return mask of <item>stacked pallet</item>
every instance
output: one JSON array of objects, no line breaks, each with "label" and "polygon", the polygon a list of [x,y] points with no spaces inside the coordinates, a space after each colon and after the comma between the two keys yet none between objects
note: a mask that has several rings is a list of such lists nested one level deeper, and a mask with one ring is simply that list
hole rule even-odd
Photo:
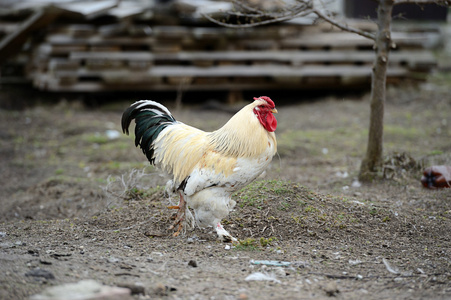
[{"label": "stacked pallet", "polygon": [[[22,19],[12,18],[10,23],[0,22],[0,63],[11,60],[17,52],[21,54],[19,64],[24,64],[27,76],[37,89],[49,91],[94,92],[118,90],[176,90],[181,89],[201,90],[292,89],[341,88],[369,85],[374,57],[373,42],[361,36],[336,30],[324,24],[312,25],[310,19],[267,26],[237,29],[218,27],[202,18],[202,14],[207,7],[218,11],[226,9],[230,3],[210,0],[195,1],[177,0],[173,6],[150,5],[148,1],[114,0],[72,0],[49,6],[50,0],[40,0],[43,4],[42,8],[29,10],[36,5],[34,1],[19,2],[9,15],[14,16],[25,5],[26,12]],[[427,72],[437,64],[429,48],[439,39],[439,31],[403,30],[394,32],[392,36],[397,47],[391,54],[387,80],[394,82]],[[353,26],[374,31],[374,24],[360,21]]]},{"label": "stacked pallet", "polygon": [[[370,83],[371,71],[374,54],[372,41],[350,33],[342,32],[324,32],[321,26],[276,26],[237,30],[215,27],[151,26],[110,26],[98,27],[86,25],[68,25],[48,32],[45,41],[35,50],[29,75],[33,79],[34,85],[40,89],[52,91],[79,91],[140,90],[175,90],[182,84],[191,89],[202,90],[230,89],[237,90],[251,89],[290,88],[299,89],[325,87],[340,87]],[[426,72],[436,65],[432,53],[423,47],[431,36],[421,33],[394,33],[393,37],[398,49],[391,54],[388,78],[392,81],[408,77],[417,72]]]}]

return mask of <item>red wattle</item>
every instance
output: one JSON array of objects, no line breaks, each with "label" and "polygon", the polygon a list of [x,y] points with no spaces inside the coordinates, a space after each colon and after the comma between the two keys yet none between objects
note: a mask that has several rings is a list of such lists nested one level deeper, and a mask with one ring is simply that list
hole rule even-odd
[{"label": "red wattle", "polygon": [[266,130],[270,132],[274,132],[276,129],[277,125],[277,121],[274,115],[270,112],[269,111],[265,112],[258,111],[254,111],[257,117],[262,125]]},{"label": "red wattle", "polygon": [[277,121],[275,117],[272,113],[268,113],[266,119],[266,124],[264,126],[266,130],[270,132],[274,132],[276,129],[277,125]]}]

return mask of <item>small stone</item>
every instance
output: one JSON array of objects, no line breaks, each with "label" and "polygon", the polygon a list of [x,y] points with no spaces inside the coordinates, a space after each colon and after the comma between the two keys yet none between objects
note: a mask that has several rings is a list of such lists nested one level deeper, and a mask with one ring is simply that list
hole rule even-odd
[{"label": "small stone", "polygon": [[339,288],[338,290],[337,283],[334,281],[330,281],[332,282],[328,282],[323,288],[327,295],[331,297],[334,296],[339,293]]},{"label": "small stone", "polygon": [[142,294],[140,295],[145,295],[145,289],[143,285],[139,283],[120,283],[116,285],[119,287],[126,288],[130,290],[132,295],[137,295]]},{"label": "small stone", "polygon": [[166,286],[161,283],[157,283],[154,287],[153,289],[153,293],[158,296],[167,296],[167,293]]},{"label": "small stone", "polygon": [[249,298],[245,293],[241,293],[238,298],[240,300],[248,300]]},{"label": "small stone", "polygon": [[41,278],[46,279],[55,279],[55,276],[49,271],[43,269],[37,268],[34,269],[26,273],[25,276],[29,277],[33,277],[37,279]]},{"label": "small stone", "polygon": [[118,258],[112,257],[110,257],[106,260],[110,263],[116,263],[120,261]]},{"label": "small stone", "polygon": [[29,254],[33,256],[39,256],[39,252],[38,250],[30,249],[28,250],[28,254]]},{"label": "small stone", "polygon": [[53,263],[49,261],[42,258],[40,258],[39,262],[42,264],[46,265],[50,265]]},{"label": "small stone", "polygon": [[191,260],[188,262],[188,266],[195,267],[193,268],[197,267],[197,262],[195,260]]},{"label": "small stone", "polygon": [[154,295],[159,296],[168,296],[168,292],[176,291],[178,289],[171,287],[165,286],[165,285],[161,283],[158,283],[153,287],[152,291]]},{"label": "small stone", "polygon": [[41,300],[64,299],[68,299],[68,295],[70,295],[70,299],[91,300],[111,300],[116,299],[127,300],[131,300],[130,289],[111,286],[106,286],[92,280],[84,280],[77,283],[72,283],[55,286],[50,287],[44,290],[41,294],[30,297],[30,300]]},{"label": "small stone", "polygon": [[287,274],[286,270],[282,267],[276,267],[278,268],[274,268],[274,272],[278,277],[282,277],[287,276]]}]

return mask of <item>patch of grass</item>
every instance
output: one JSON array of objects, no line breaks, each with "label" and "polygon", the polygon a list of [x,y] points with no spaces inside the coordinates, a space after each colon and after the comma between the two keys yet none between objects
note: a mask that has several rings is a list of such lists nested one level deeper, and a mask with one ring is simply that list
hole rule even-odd
[{"label": "patch of grass", "polygon": [[273,237],[267,238],[261,237],[260,239],[248,238],[247,239],[238,241],[239,244],[235,246],[235,250],[248,251],[259,251],[263,248],[265,248],[272,245],[273,242],[277,241],[277,238]]},{"label": "patch of grass", "polygon": [[405,139],[410,140],[414,139],[416,140],[421,133],[418,129],[414,127],[410,127],[398,126],[390,124],[386,124],[384,127],[384,133],[389,139],[390,137],[395,140],[398,139]]},{"label": "patch of grass", "polygon": [[55,175],[62,175],[64,172],[64,170],[60,168],[55,170]]},{"label": "patch of grass", "polygon": [[153,195],[160,192],[164,190],[164,187],[160,186],[158,186],[148,189],[141,189],[135,186],[127,190],[125,195],[127,200],[141,200],[149,198]]},{"label": "patch of grass", "polygon": [[260,250],[257,243],[255,239],[251,238],[246,238],[248,239],[238,241],[239,243],[239,244],[235,246],[235,250],[248,251],[258,251]]},{"label": "patch of grass", "polygon": [[428,156],[441,155],[445,153],[441,150],[432,150],[428,153],[427,154]]},{"label": "patch of grass", "polygon": [[[233,194],[233,195],[237,200],[238,205],[242,208],[246,206],[253,206],[261,209],[264,202],[271,198],[270,196],[280,197],[281,196],[290,196],[294,195],[294,188],[298,187],[288,182],[276,180],[263,180],[261,181],[255,181],[247,186],[241,190]],[[281,207],[281,209],[287,209],[286,205]]]},{"label": "patch of grass", "polygon": [[136,187],[132,187],[132,188],[126,191],[126,199],[132,200],[141,200],[148,197],[149,195],[146,190],[142,190]]},{"label": "patch of grass", "polygon": [[[350,126],[329,130],[314,129],[306,130],[288,130],[277,136],[278,142],[278,152],[282,155],[288,155],[298,149],[313,156],[324,155],[321,149],[325,148],[332,149],[347,149],[347,152],[350,153],[350,149],[357,150],[356,153],[360,153],[362,149],[360,140],[365,137],[365,129],[357,128]],[[332,155],[339,152],[335,151],[329,151],[328,156]]]},{"label": "patch of grass", "polygon": [[371,207],[369,211],[369,214],[374,216],[378,214],[378,212],[377,208],[373,207]]},{"label": "patch of grass", "polygon": [[95,133],[93,134],[86,134],[82,136],[82,139],[87,142],[93,144],[104,144],[108,142],[109,140],[107,136],[99,133]]},{"label": "patch of grass", "polygon": [[310,213],[313,212],[311,213],[319,212],[317,211],[319,210],[314,207],[310,205],[308,206],[304,209],[305,214],[306,213]]},{"label": "patch of grass", "polygon": [[260,240],[260,244],[263,248],[264,247],[270,246],[273,241],[277,241],[277,238],[273,237],[269,238],[265,238],[261,237]]}]

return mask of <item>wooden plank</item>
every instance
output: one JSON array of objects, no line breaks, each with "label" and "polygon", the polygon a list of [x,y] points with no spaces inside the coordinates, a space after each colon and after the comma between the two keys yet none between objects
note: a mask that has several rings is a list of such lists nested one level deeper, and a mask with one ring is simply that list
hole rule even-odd
[{"label": "wooden plank", "polygon": [[[281,40],[281,48],[300,48],[304,47],[308,49],[313,47],[322,48],[328,47],[331,48],[372,47],[374,43],[374,41],[352,33],[342,32],[337,32],[333,33],[323,33],[315,35],[308,35],[295,38],[285,39]],[[392,39],[399,48],[407,47],[412,48],[424,48],[437,42],[438,36],[422,33],[410,33],[394,32],[392,35]]]},{"label": "wooden plank", "polygon": [[18,30],[20,26],[20,24],[18,23],[8,22],[0,21],[0,35],[5,35],[10,34]]},{"label": "wooden plank", "polygon": [[78,1],[76,2],[59,4],[58,7],[67,11],[71,13],[76,13],[81,15],[88,19],[92,19],[100,15],[105,14],[109,10],[117,6],[118,2],[117,0],[110,0],[92,1]]},{"label": "wooden plank", "polygon": [[113,8],[108,11],[108,14],[113,16],[119,19],[124,19],[136,16],[144,13],[146,10],[151,8],[150,5],[142,2],[136,1],[119,1],[119,5],[117,7]]},{"label": "wooden plank", "polygon": [[[234,62],[251,61],[262,61],[285,62],[295,63],[316,62],[322,62],[335,63],[339,62],[344,63],[373,63],[375,55],[373,51],[218,51],[212,52],[195,51],[191,52],[165,53],[156,53],[154,56],[155,61],[162,61],[166,60],[173,61],[219,61],[223,62],[228,61]],[[417,63],[435,65],[437,60],[429,50],[420,50],[418,51],[392,51],[390,54],[390,62],[395,63],[413,64]]]},{"label": "wooden plank", "polygon": [[53,58],[49,60],[48,65],[49,71],[64,70],[70,70],[74,71],[79,69],[80,65],[79,61],[70,60],[58,58]]},{"label": "wooden plank", "polygon": [[[267,76],[278,77],[286,77],[290,76],[305,77],[320,77],[343,76],[371,76],[371,66],[350,66],[346,65],[332,66],[304,66],[300,67],[278,66],[279,65],[269,66],[226,66],[205,68],[192,66],[156,66],[152,67],[147,71],[146,76],[159,78],[166,77],[213,77],[263,77]],[[55,77],[71,77],[75,76],[80,77],[101,77],[112,70],[104,71],[90,70],[87,68],[80,68],[76,71],[67,71],[63,70],[54,72]],[[408,72],[405,68],[397,67],[390,67],[387,72],[388,76],[406,76]],[[132,75],[134,72],[127,69],[123,70],[115,70],[116,73],[120,71]]]},{"label": "wooden plank", "polygon": [[75,51],[70,53],[69,59],[80,60],[93,60],[97,59],[104,60],[113,60],[134,61],[153,61],[155,56],[149,52],[138,51],[116,52],[79,52]]},{"label": "wooden plank", "polygon": [[84,37],[88,37],[96,33],[97,28],[93,25],[87,24],[72,24],[63,28],[64,35],[70,37],[75,38]]},{"label": "wooden plank", "polygon": [[[112,85],[97,81],[93,82],[82,81],[69,84],[61,84],[57,78],[41,76],[34,82],[34,86],[42,90],[57,92],[91,92],[120,91],[128,91],[132,89],[136,91],[173,91],[178,89],[178,85],[165,84],[164,82],[152,84],[147,83],[149,82],[131,84],[133,83],[122,84],[116,83]],[[371,79],[367,78],[367,81],[362,81],[346,83],[338,83],[326,85],[315,83],[297,82],[296,84],[277,82],[266,82],[263,87],[260,83],[256,84],[237,82],[226,83],[222,84],[213,84],[209,83],[203,84],[190,85],[186,87],[189,90],[207,91],[216,90],[222,90],[226,91],[235,90],[266,89],[264,90],[277,89],[309,90],[318,88],[327,89],[360,88],[364,86],[368,87]]]},{"label": "wooden plank", "polygon": [[[69,52],[69,59],[76,60],[113,60],[151,62],[156,61],[160,62],[169,61],[187,61],[199,66],[212,66],[212,62],[222,62],[223,65],[228,61],[234,63],[261,62],[291,63],[295,65],[301,65],[307,63],[323,63],[327,64],[334,63],[363,64],[373,63],[375,54],[371,51],[245,51],[189,52],[165,53],[153,53],[146,51],[127,51],[107,52],[101,51],[97,52],[93,51],[79,51],[81,46],[71,46],[67,47],[53,47],[52,49],[42,48],[46,54],[53,53],[57,54]],[[436,65],[436,59],[430,51],[426,50],[420,51],[392,51],[390,54],[390,63],[406,65],[410,67],[421,66],[428,66],[432,67]]]},{"label": "wooden plank", "polygon": [[127,37],[129,36],[121,37],[104,37],[97,34],[89,37],[81,38],[74,38],[70,36],[63,34],[51,34],[46,37],[46,43],[53,45],[78,45],[82,44],[91,45],[119,45],[123,46],[146,45],[152,45],[156,40],[152,37]]},{"label": "wooden plank", "polygon": [[0,42],[0,63],[4,62],[10,56],[18,53],[23,44],[25,43],[29,36],[33,31],[43,27],[51,23],[61,12],[59,9],[53,8],[48,8],[46,9],[38,10],[34,13],[26,20],[20,25],[16,31],[12,32],[4,37]]}]

